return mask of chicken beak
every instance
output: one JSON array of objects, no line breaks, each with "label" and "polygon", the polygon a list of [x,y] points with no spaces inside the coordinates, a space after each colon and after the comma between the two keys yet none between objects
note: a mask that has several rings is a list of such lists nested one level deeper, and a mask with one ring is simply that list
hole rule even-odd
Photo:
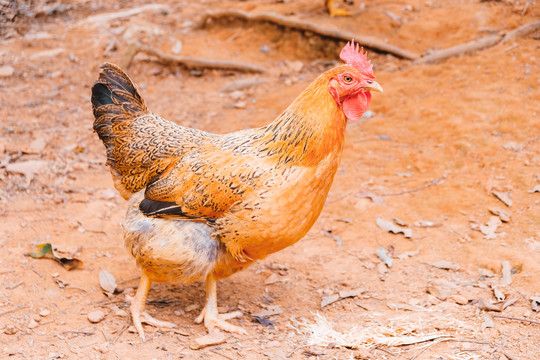
[{"label": "chicken beak", "polygon": [[375,81],[376,80],[371,80],[371,82],[366,86],[363,88],[367,91],[372,91],[383,92],[383,89],[380,84]]}]

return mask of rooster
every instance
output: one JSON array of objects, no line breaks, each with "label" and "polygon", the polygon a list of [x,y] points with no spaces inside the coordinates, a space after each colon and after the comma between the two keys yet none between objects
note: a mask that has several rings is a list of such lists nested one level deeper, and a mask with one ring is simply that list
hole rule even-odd
[{"label": "rooster", "polygon": [[149,111],[137,87],[119,67],[109,63],[102,65],[99,77],[92,89],[92,104],[95,121],[93,127],[106,148],[107,160],[116,188],[129,203],[123,225],[125,245],[142,271],[140,283],[130,306],[133,322],[140,336],[144,339],[143,322],[156,326],[174,326],[174,324],[153,318],[144,309],[151,282],[174,281],[184,283],[206,281],[206,304],[196,322],[203,322],[208,331],[218,328],[229,332],[246,333],[243,329],[228,322],[227,314],[218,314],[216,281],[243,269],[254,262],[295,243],[309,231],[321,212],[341,158],[347,120],[357,121],[367,109],[371,99],[371,91],[383,91],[374,78],[372,66],[363,50],[352,42],[343,47],[340,56],[345,63],[323,73],[301,93],[283,113],[267,126],[220,135],[182,126],[166,120]]}]

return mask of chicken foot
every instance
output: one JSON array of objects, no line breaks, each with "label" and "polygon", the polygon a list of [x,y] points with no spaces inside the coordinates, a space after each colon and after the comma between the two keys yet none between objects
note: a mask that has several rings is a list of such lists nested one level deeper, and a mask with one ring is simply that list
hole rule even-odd
[{"label": "chicken foot", "polygon": [[203,323],[210,333],[216,328],[218,328],[232,333],[247,334],[247,331],[240,327],[230,324],[226,320],[236,317],[235,313],[221,314],[218,313],[217,302],[217,282],[211,273],[206,280],[206,302],[205,306],[198,317],[195,320],[196,323]]},{"label": "chicken foot", "polygon": [[143,341],[145,340],[145,335],[141,322],[158,327],[167,327],[171,328],[177,326],[170,322],[159,320],[154,318],[148,314],[145,310],[147,296],[152,282],[146,274],[142,271],[140,282],[135,296],[127,298],[132,302],[130,307],[133,323]]}]

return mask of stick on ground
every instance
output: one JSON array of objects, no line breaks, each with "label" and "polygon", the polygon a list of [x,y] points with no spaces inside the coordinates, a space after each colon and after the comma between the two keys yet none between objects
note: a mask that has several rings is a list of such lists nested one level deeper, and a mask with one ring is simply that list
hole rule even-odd
[{"label": "stick on ground", "polygon": [[198,26],[203,27],[210,19],[229,18],[236,18],[248,21],[256,21],[272,23],[284,27],[304,31],[309,31],[324,37],[347,41],[353,39],[361,45],[378,51],[391,54],[404,59],[414,60],[420,57],[417,54],[386,43],[380,40],[370,37],[342,31],[336,29],[328,28],[316,23],[284,16],[272,12],[260,13],[251,13],[235,9],[228,9],[224,10],[210,11],[204,14]]},{"label": "stick on ground", "polygon": [[260,73],[267,72],[264,68],[254,65],[222,60],[216,60],[186,56],[177,56],[165,53],[153,47],[137,43],[132,45],[128,55],[127,68],[131,63],[135,55],[142,52],[158,58],[162,63],[181,65],[191,69],[197,69],[206,68],[224,70],[231,70],[245,72]]}]

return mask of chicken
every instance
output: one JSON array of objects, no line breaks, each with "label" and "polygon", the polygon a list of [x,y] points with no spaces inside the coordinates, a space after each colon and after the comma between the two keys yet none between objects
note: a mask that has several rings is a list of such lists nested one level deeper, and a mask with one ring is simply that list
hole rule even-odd
[{"label": "chicken", "polygon": [[123,225],[125,245],[142,271],[139,287],[130,307],[134,325],[144,340],[143,322],[158,326],[175,326],[170,323],[155,319],[145,312],[145,303],[151,283],[169,281],[184,283],[206,280],[206,304],[196,322],[203,322],[209,332],[217,328],[227,331],[242,333],[243,329],[226,321],[226,314],[217,314],[216,281],[243,269],[254,262],[295,243],[307,233],[320,214],[341,158],[347,120],[357,121],[369,106],[372,91],[383,91],[374,79],[372,66],[363,50],[349,42],[343,49],[340,56],[345,63],[322,74],[298,96],[288,108],[271,123],[262,127],[218,135],[182,126],[166,120],[149,111],[137,87],[121,69],[109,62],[102,65],[99,78],[92,88],[92,102],[95,119],[94,129],[106,147],[107,160],[116,188],[129,204]]}]

